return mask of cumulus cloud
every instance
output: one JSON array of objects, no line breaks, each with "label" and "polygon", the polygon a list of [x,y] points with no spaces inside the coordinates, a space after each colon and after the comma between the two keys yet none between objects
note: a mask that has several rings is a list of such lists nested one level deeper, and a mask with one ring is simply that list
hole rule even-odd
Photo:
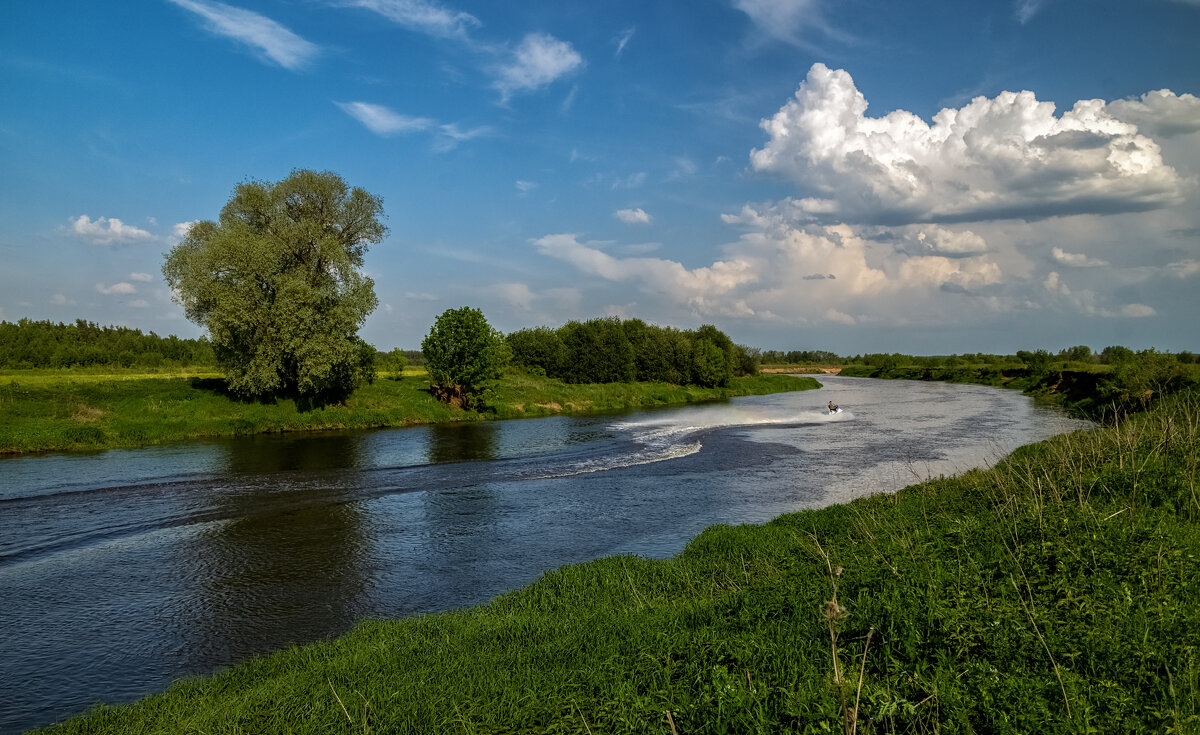
[{"label": "cumulus cloud", "polygon": [[482,25],[476,17],[468,13],[451,9],[427,0],[349,0],[348,5],[371,10],[408,29],[436,37],[466,39],[470,31]]},{"label": "cumulus cloud", "polygon": [[639,207],[632,209],[623,209],[617,210],[613,215],[626,224],[650,224],[652,221],[652,216]]},{"label": "cumulus cloud", "polygon": [[376,135],[387,136],[427,130],[434,126],[435,122],[431,118],[409,116],[398,113],[382,105],[357,101],[355,102],[335,102],[335,104],[345,112],[356,119]]},{"label": "cumulus cloud", "polygon": [[93,221],[88,215],[81,215],[70,220],[72,224],[72,230],[77,236],[96,244],[133,243],[151,241],[156,237],[149,232],[131,225],[127,225],[117,218],[100,217]]},{"label": "cumulus cloud", "polygon": [[1193,133],[1200,131],[1200,98],[1190,94],[1177,95],[1167,88],[1144,93],[1140,98],[1116,100],[1107,105],[1108,111],[1116,118],[1136,125],[1141,131],[1160,137],[1170,137]]},{"label": "cumulus cloud", "polygon": [[172,232],[168,239],[171,242],[176,243],[185,239],[192,226],[199,222],[199,220],[194,220],[177,223],[172,226]]},{"label": "cumulus cloud", "polygon": [[1083,268],[1109,266],[1108,262],[1103,260],[1089,257],[1085,254],[1069,253],[1058,247],[1054,247],[1051,254],[1053,259],[1060,264],[1068,266]]},{"label": "cumulus cloud", "polygon": [[149,282],[153,280],[153,278],[150,274],[138,272],[134,272],[129,274],[130,281],[145,282]]},{"label": "cumulus cloud", "polygon": [[68,297],[62,293],[54,293],[50,299],[50,303],[54,305],[75,305],[76,301]]},{"label": "cumulus cloud", "polygon": [[[536,248],[543,254],[569,263],[581,271],[611,281],[637,282],[644,290],[664,293],[703,311],[710,304],[723,311],[731,311],[731,304],[719,298],[738,286],[756,280],[750,263],[744,260],[718,261],[709,266],[689,270],[677,262],[663,259],[642,257],[618,258],[609,255],[593,245],[580,243],[576,234],[552,234],[532,241]],[[747,308],[735,300],[732,304],[732,311],[745,312]]]},{"label": "cumulus cloud", "polygon": [[319,47],[297,35],[277,22],[257,13],[210,0],[168,0],[174,4],[195,14],[205,21],[205,28],[215,34],[227,37],[248,47],[259,57],[290,70],[295,70],[304,66],[319,53]]},{"label": "cumulus cloud", "polygon": [[775,116],[760,123],[770,137],[765,146],[750,153],[754,170],[785,176],[816,195],[791,201],[794,208],[809,219],[892,224],[977,221],[1010,218],[1035,219],[1068,214],[1132,212],[1158,208],[1181,202],[1182,183],[1175,170],[1163,162],[1158,144],[1138,132],[1137,126],[1112,116],[1103,100],[1082,100],[1058,117],[1053,103],[1038,101],[1032,92],[1004,92],[994,98],[978,97],[960,109],[942,109],[931,124],[902,109],[877,118],[866,116],[867,101],[846,71],[814,63],[795,95]]},{"label": "cumulus cloud", "polygon": [[97,283],[95,287],[98,292],[105,295],[128,295],[136,293],[136,289],[134,285],[128,282],[119,282],[107,287],[102,283]]},{"label": "cumulus cloud", "polygon": [[513,52],[508,62],[496,67],[494,87],[501,92],[502,101],[507,102],[514,94],[533,91],[546,86],[582,66],[584,60],[571,44],[544,33],[533,33],[526,36]]}]

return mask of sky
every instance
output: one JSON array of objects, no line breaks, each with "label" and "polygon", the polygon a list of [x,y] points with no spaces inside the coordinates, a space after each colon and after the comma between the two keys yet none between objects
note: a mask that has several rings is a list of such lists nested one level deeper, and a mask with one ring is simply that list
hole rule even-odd
[{"label": "sky", "polygon": [[1108,345],[1200,352],[1200,0],[1013,0],[965,2],[862,0],[626,0],[501,3],[454,0],[136,0],[118,3],[48,0],[0,5],[0,319],[88,320],[189,337],[203,335],[173,300],[161,274],[164,255],[195,220],[214,220],[241,181],[279,181],[296,169],[327,170],[383,199],[389,235],[365,256],[380,304],[360,333],[380,349],[417,348],[438,314],[449,308],[476,306],[502,331],[612,315],[682,328],[714,323],[739,343],[764,349],[941,354]]}]

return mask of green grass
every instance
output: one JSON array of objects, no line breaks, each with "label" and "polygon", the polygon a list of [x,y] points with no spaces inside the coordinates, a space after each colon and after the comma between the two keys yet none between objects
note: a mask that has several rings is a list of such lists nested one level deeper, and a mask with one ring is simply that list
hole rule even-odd
[{"label": "green grass", "polygon": [[209,678],[187,680],[129,707],[101,708],[52,730],[56,733],[893,733],[1183,733],[1200,731],[1200,506],[1196,485],[1200,454],[1200,400],[1190,392],[1103,429],[1066,435],[1019,450],[990,470],[943,478],[843,505],[783,516],[764,526],[717,526],[704,531],[678,556],[664,561],[622,556],[551,571],[535,583],[474,609],[394,621],[365,622],[341,638],[260,657]]},{"label": "green grass", "polygon": [[664,405],[818,387],[816,381],[780,376],[736,377],[728,388],[707,389],[650,383],[599,385],[567,385],[555,380],[510,372],[481,411],[464,411],[436,401],[427,392],[428,382],[422,369],[409,369],[401,376],[385,375],[354,393],[343,405],[312,407],[287,398],[270,403],[238,401],[226,395],[219,374],[149,374],[134,370],[115,373],[66,370],[7,371],[0,374],[0,453],[99,449],[137,446],[191,438],[263,433],[402,426],[429,423],[538,416]]}]

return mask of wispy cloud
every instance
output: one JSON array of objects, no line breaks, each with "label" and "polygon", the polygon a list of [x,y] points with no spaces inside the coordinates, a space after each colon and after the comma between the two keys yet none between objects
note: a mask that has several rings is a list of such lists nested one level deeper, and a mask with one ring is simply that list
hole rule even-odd
[{"label": "wispy cloud", "polygon": [[427,0],[349,0],[348,5],[371,10],[400,25],[411,30],[442,38],[467,39],[469,32],[483,25],[476,17],[468,13],[451,9]]},{"label": "wispy cloud", "polygon": [[733,6],[747,15],[762,35],[773,40],[799,46],[808,46],[803,37],[808,30],[814,28],[829,36],[839,36],[824,20],[822,0],[733,0]]},{"label": "wispy cloud", "polygon": [[614,56],[619,58],[634,35],[636,31],[636,27],[630,27],[625,29],[613,39],[613,43],[617,46]]},{"label": "wispy cloud", "polygon": [[127,225],[117,218],[100,217],[93,221],[88,215],[81,215],[76,218],[71,219],[73,233],[78,236],[90,242],[97,244],[130,243],[152,241],[156,239],[154,235],[147,231],[131,225]]},{"label": "wispy cloud", "polygon": [[153,278],[150,274],[138,272],[134,272],[129,274],[129,278],[131,281],[144,282],[149,282],[153,280]]},{"label": "wispy cloud", "polygon": [[440,126],[437,139],[434,144],[435,151],[443,152],[452,150],[462,143],[478,138],[488,136],[493,133],[493,128],[489,126],[480,126],[469,129],[463,129],[455,123],[448,123]]},{"label": "wispy cloud", "polygon": [[356,101],[357,102],[335,102],[339,108],[359,121],[376,135],[387,136],[427,130],[436,124],[434,120],[424,117],[415,117],[398,113],[382,105]]},{"label": "wispy cloud", "polygon": [[1022,24],[1028,23],[1038,12],[1043,4],[1042,0],[1016,0],[1015,5],[1015,10],[1018,21]]},{"label": "wispy cloud", "polygon": [[211,32],[234,40],[248,47],[259,57],[290,70],[300,69],[320,53],[318,46],[304,39],[274,20],[254,12],[211,0],[168,0],[174,4],[195,14],[205,21],[205,27]]},{"label": "wispy cloud", "polygon": [[513,52],[508,62],[495,68],[496,79],[493,86],[501,93],[502,101],[506,103],[514,94],[533,91],[548,85],[583,65],[583,59],[571,44],[544,33],[534,33],[526,36]]},{"label": "wispy cloud", "polygon": [[537,187],[537,183],[525,180],[516,180],[515,186],[522,197],[526,195]]}]

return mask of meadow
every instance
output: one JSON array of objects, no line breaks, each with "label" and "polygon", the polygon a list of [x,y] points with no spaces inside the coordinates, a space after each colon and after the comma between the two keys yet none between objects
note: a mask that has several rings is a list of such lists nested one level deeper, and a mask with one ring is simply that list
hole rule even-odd
[{"label": "meadow", "polygon": [[193,438],[247,434],[394,427],[443,422],[535,417],[566,413],[583,413],[679,404],[819,387],[813,379],[765,375],[733,378],[727,387],[706,388],[658,383],[570,384],[509,369],[480,410],[462,410],[437,401],[428,391],[428,380],[422,368],[410,368],[400,373],[382,373],[339,405],[313,405],[289,397],[267,402],[241,401],[227,394],[221,375],[209,369],[74,369],[10,370],[0,372],[0,454],[125,448]]},{"label": "meadow", "polygon": [[1200,399],[1191,391],[1162,399],[1145,412],[1124,415],[1103,428],[1064,435],[1018,450],[995,466],[827,508],[784,515],[763,526],[709,527],[675,557],[659,561],[623,555],[551,571],[533,584],[480,607],[408,619],[364,622],[343,637],[258,658],[208,678],[181,681],[164,693],[125,707],[104,707],[49,730],[55,733],[602,733],[962,733],[1197,732],[1200,726],[1200,508],[1196,481],[1200,460]]}]

